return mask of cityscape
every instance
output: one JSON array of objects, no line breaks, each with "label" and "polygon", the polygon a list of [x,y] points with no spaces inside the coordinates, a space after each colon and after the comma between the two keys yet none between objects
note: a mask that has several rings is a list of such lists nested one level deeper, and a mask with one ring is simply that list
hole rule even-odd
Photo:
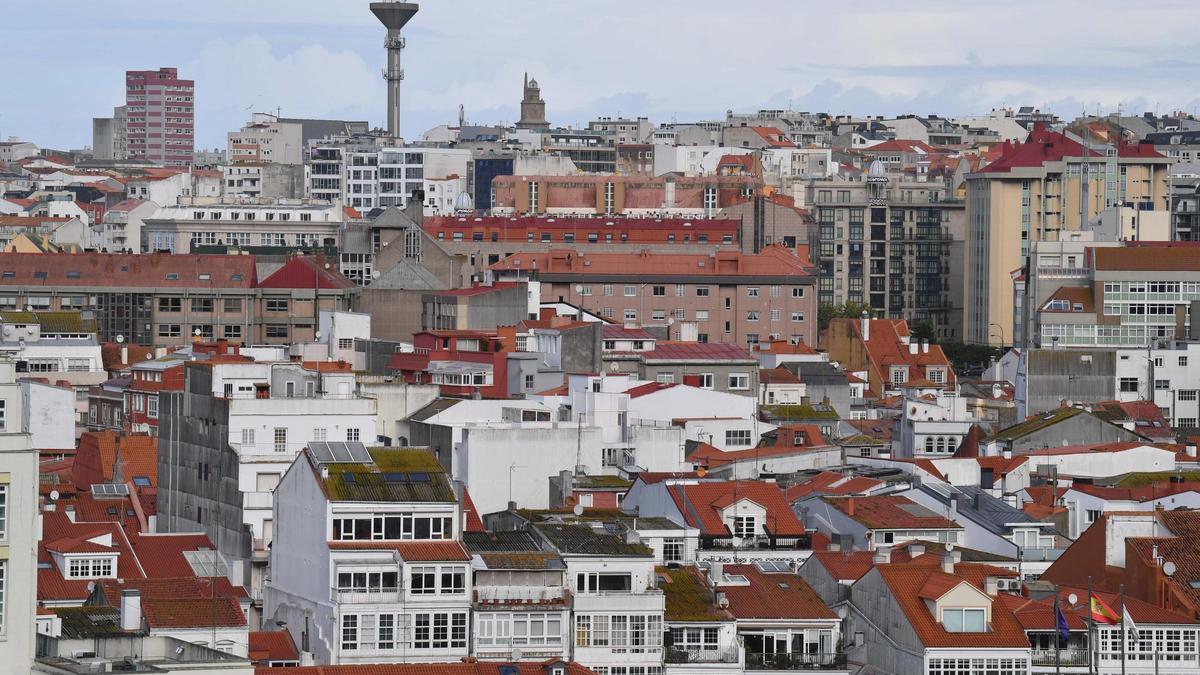
[{"label": "cityscape", "polygon": [[[883,8],[875,19],[794,4],[735,8],[705,2],[602,9],[566,3],[241,3],[215,2],[167,18],[139,15],[91,24],[75,84],[55,53],[36,76],[47,90],[0,101],[0,673],[196,675],[1035,675],[1193,675],[1200,672],[1200,125],[1193,65],[1169,53],[1194,7],[1147,10],[1050,2],[1015,18],[981,7]],[[1096,72],[1057,59],[1076,41],[1105,39],[1148,16],[1179,18],[1144,35],[1151,47],[1086,47]],[[14,75],[53,33],[30,8],[12,9]],[[1021,56],[1001,65],[988,44],[966,52],[964,66],[939,62],[954,34],[1008,39]],[[852,52],[894,31],[895,43],[841,56],[831,46],[848,28],[810,36],[824,22],[870,21]],[[1087,14],[1061,45],[1035,46],[1064,15]],[[265,27],[302,47],[288,56],[245,36]],[[164,46],[183,31],[211,31],[208,42]],[[697,20],[732,22],[720,36],[699,31]],[[607,88],[634,61],[629,88]],[[823,69],[858,79],[812,79]],[[149,3],[117,1],[117,15]],[[812,81],[782,86],[781,72]]]}]

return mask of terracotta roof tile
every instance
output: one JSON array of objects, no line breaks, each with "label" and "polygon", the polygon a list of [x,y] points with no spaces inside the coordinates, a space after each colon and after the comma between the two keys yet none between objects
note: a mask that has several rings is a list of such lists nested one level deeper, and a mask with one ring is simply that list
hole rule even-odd
[{"label": "terracotta roof tile", "polygon": [[989,632],[977,633],[947,632],[930,611],[922,595],[931,595],[939,590],[943,592],[965,582],[981,590],[982,574],[972,574],[971,568],[978,566],[962,563],[956,565],[954,576],[942,573],[939,566],[909,563],[892,563],[875,566],[920,641],[926,648],[949,647],[1003,647],[1026,648],[1030,645],[1023,628],[1004,602],[992,602],[992,620]]},{"label": "terracotta roof tile", "polygon": [[327,543],[331,550],[396,550],[405,561],[463,561],[470,560],[470,556],[459,541],[403,541],[399,542],[381,541],[331,541]]},{"label": "terracotta roof tile", "polygon": [[246,625],[246,619],[238,602],[232,597],[199,598],[142,598],[142,609],[147,625],[152,629],[226,627],[240,627]]},{"label": "terracotta roof tile", "polygon": [[249,658],[255,662],[298,661],[300,657],[298,649],[288,630],[279,630],[275,631],[249,631]]},{"label": "terracotta roof tile", "polygon": [[731,585],[718,587],[718,591],[724,593],[729,602],[729,610],[737,619],[836,619],[837,615],[821,599],[801,576],[789,573],[763,573],[754,565],[742,565],[726,564],[723,571],[729,575],[742,575],[751,583],[747,586]]},{"label": "terracotta roof tile", "polygon": [[793,512],[777,484],[758,481],[738,480],[667,486],[668,490],[689,525],[701,529],[701,535],[723,537],[731,535],[718,510],[743,499],[748,500],[764,508],[767,513],[765,527],[771,534],[785,536],[797,536],[805,533],[805,529]]},{"label": "terracotta roof tile", "polygon": [[878,495],[863,497],[823,497],[824,501],[869,529],[918,529],[922,528],[943,529],[962,529],[960,525],[905,497],[896,495]]}]

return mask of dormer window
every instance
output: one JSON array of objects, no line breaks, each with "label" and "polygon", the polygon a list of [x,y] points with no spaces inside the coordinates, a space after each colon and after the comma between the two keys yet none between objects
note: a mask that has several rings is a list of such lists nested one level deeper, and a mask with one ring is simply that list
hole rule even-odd
[{"label": "dormer window", "polygon": [[757,535],[757,520],[755,516],[733,516],[733,536],[740,538],[748,538]]},{"label": "dormer window", "polygon": [[986,621],[986,611],[982,608],[947,608],[942,610],[942,617],[941,622],[946,632],[963,632],[974,633],[987,632]]},{"label": "dormer window", "polygon": [[115,578],[115,556],[109,557],[85,558],[68,558],[67,563],[67,571],[66,578],[71,579],[106,578]]}]

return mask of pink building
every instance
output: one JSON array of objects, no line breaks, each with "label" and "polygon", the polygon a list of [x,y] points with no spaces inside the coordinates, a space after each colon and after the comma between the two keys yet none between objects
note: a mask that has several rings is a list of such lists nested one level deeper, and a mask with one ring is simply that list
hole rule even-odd
[{"label": "pink building", "polygon": [[194,80],[179,80],[177,68],[161,68],[156,71],[126,71],[126,94],[128,151],[130,159],[143,159],[162,166],[189,166],[193,160],[194,138]]}]

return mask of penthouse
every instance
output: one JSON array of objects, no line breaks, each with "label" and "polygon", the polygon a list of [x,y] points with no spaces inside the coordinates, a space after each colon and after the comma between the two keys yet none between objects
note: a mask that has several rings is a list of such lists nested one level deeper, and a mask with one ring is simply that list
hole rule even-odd
[{"label": "penthouse", "polygon": [[685,244],[736,245],[740,222],[733,219],[644,218],[612,217],[497,217],[458,217],[440,216],[423,219],[422,228],[440,242],[476,242],[539,244]]},{"label": "penthouse", "polygon": [[723,250],[707,254],[654,254],[644,249],[636,253],[609,253],[587,254],[568,249],[516,253],[490,267],[500,280],[539,280],[542,299],[560,298],[603,317],[644,325],[670,326],[671,338],[755,345],[761,340],[776,339],[811,342],[816,330],[815,276],[803,246],[797,256],[781,246],[771,246],[756,255]]},{"label": "penthouse", "polygon": [[546,215],[553,214],[583,214],[665,217],[713,217],[722,208],[737,204],[761,186],[761,180],[752,176],[720,176],[688,177],[670,175],[654,178],[639,176],[498,176],[493,181],[493,213],[501,215],[526,214]]},{"label": "penthouse", "polygon": [[170,347],[188,344],[194,336],[206,340],[220,338],[239,343],[284,344],[314,339],[319,311],[348,309],[357,287],[339,273],[326,269],[312,257],[294,257],[261,278],[255,256],[79,253],[0,253],[0,308],[29,308],[33,311],[83,310],[96,313],[99,340]]}]

